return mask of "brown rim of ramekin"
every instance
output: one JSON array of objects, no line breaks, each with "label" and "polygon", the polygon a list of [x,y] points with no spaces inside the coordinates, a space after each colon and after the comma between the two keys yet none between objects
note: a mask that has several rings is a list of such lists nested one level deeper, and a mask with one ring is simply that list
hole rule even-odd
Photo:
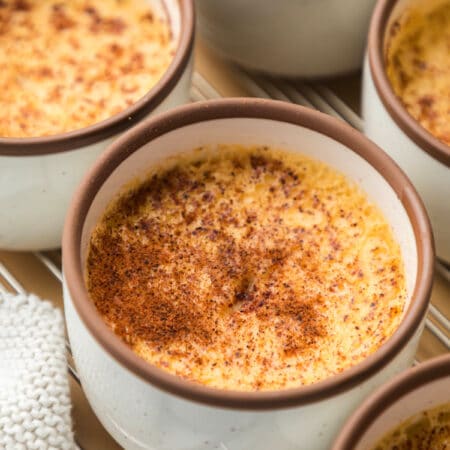
[{"label": "brown rim of ramekin", "polygon": [[445,165],[450,167],[450,147],[436,138],[423,127],[410,115],[394,92],[388,79],[385,68],[384,40],[387,26],[393,8],[398,0],[380,0],[375,7],[369,30],[368,43],[368,52],[370,68],[376,89],[381,100],[388,112],[396,123],[406,135],[410,138],[422,149]]},{"label": "brown rim of ramekin", "polygon": [[[331,450],[353,450],[358,444],[363,435],[379,416],[388,408],[404,396],[418,388],[441,378],[450,377],[450,354],[444,354],[421,364],[398,375],[391,381],[384,385],[369,397],[364,402],[353,414],[345,424],[334,444]],[[443,399],[443,403],[450,401],[450,397]],[[384,436],[380,435],[380,439]]]},{"label": "brown rim of ramekin", "polygon": [[152,87],[148,93],[132,105],[116,115],[89,126],[72,131],[49,136],[26,138],[10,138],[0,137],[0,155],[11,156],[31,156],[57,153],[77,149],[113,136],[129,128],[144,118],[162,102],[176,85],[186,70],[192,53],[195,33],[194,5],[192,0],[178,0],[181,16],[180,21],[181,25],[178,45],[173,60],[157,84]]},{"label": "brown rim of ramekin", "polygon": [[[176,395],[205,404],[238,409],[256,410],[288,407],[319,401],[347,390],[363,382],[390,362],[415,333],[426,313],[432,282],[434,255],[432,234],[428,218],[422,202],[411,183],[391,158],[360,133],[343,122],[316,111],[279,101],[244,98],[215,100],[183,106],[145,121],[127,132],[111,145],[85,177],[74,196],[66,220],[63,236],[63,263],[65,279],[75,308],[85,326],[104,349],[127,369],[158,388]],[[368,161],[386,180],[398,195],[411,221],[417,245],[418,257],[418,271],[410,306],[398,329],[386,344],[359,364],[327,379],[308,386],[275,391],[245,392],[216,389],[182,379],[144,361],[116,336],[104,322],[89,297],[86,289],[81,258],[81,236],[86,215],[97,192],[116,167],[131,154],[147,143],[173,130],[192,124],[226,118],[248,118],[265,119],[294,124],[317,131],[338,141]]]}]

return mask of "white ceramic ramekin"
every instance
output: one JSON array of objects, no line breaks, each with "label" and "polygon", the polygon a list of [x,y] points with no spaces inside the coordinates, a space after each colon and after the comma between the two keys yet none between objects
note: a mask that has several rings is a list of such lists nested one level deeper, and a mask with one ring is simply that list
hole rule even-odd
[{"label": "white ceramic ramekin", "polygon": [[365,64],[363,86],[362,102],[365,125],[365,134],[379,145],[397,162],[410,178],[422,197],[428,211],[436,240],[436,250],[439,258],[450,264],[450,147],[441,142],[418,124],[408,113],[392,89],[385,71],[385,49],[391,28],[406,9],[412,6],[420,4],[430,7],[434,2],[422,0],[380,0],[375,9],[370,28],[368,46],[368,57]]},{"label": "white ceramic ramekin", "polygon": [[155,6],[163,7],[169,18],[174,37],[179,42],[173,61],[159,82],[140,100],[122,112],[108,119],[88,127],[75,131],[48,137],[30,138],[0,138],[0,248],[12,250],[31,250],[59,248],[65,214],[74,190],[87,170],[98,156],[117,135],[131,127],[149,115],[188,102],[190,86],[194,33],[194,13],[192,0],[152,0]]},{"label": "white ceramic ramekin", "polygon": [[377,391],[362,404],[347,422],[331,450],[365,450],[374,448],[377,442],[386,434],[412,416],[421,412],[450,402],[450,353],[428,361],[403,373]]},{"label": "white ceramic ramekin", "polygon": [[[362,135],[342,122],[315,111],[281,102],[252,99],[230,99],[193,104],[176,109],[142,123],[117,140],[99,160],[85,178],[75,195],[68,214],[63,238],[64,295],[67,326],[74,357],[85,392],[95,412],[112,436],[127,449],[203,450],[212,449],[306,450],[327,448],[347,416],[374,388],[411,364],[422,328],[431,288],[434,255],[430,227],[423,205],[407,178],[388,156]],[[387,343],[361,363],[333,377],[309,386],[271,392],[240,392],[215,389],[181,379],[143,361],[107,327],[89,298],[84,282],[85,261],[91,232],[108,204],[128,182],[148,173],[151,167],[167,157],[199,146],[221,144],[266,145],[301,152],[328,163],[359,184],[379,206],[390,223],[402,250],[407,277],[408,302],[401,325]]]},{"label": "white ceramic ramekin", "polygon": [[332,76],[357,70],[361,67],[368,24],[375,0],[234,0],[196,0],[199,30],[209,46],[225,57],[249,69],[287,77],[319,77]]}]

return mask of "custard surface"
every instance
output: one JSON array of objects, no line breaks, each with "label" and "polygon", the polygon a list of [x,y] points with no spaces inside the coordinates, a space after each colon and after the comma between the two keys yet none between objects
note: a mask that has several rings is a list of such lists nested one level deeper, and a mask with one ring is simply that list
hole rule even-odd
[{"label": "custard surface", "polygon": [[143,97],[159,80],[173,59],[175,45],[172,41],[169,24],[153,11],[146,0],[72,0],[68,1],[52,0],[5,0],[0,2],[0,137],[31,137],[46,136],[80,129],[108,118],[122,111]]},{"label": "custard surface", "polygon": [[373,450],[450,450],[450,402],[414,415],[388,433],[376,445]]},{"label": "custard surface", "polygon": [[442,2],[435,2],[436,6],[429,12],[423,12],[420,8],[407,10],[404,14],[391,28],[391,36],[388,42],[386,58],[386,66],[387,74],[394,91],[412,117],[418,121],[423,127],[438,139],[450,146],[450,1]]},{"label": "custard surface", "polygon": [[379,348],[399,325],[406,299],[404,270],[399,247],[381,213],[354,184],[324,164],[294,153],[258,147],[220,146],[216,149],[200,149],[169,161],[154,171],[147,180],[131,188],[110,206],[92,234],[86,269],[89,294],[106,323],[145,360],[181,377],[217,388],[240,390],[273,390],[310,384],[338,373],[362,360]]}]

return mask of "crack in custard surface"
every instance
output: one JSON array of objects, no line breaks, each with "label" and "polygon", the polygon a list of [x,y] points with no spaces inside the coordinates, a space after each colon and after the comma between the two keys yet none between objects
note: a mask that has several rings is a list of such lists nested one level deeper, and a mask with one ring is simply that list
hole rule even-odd
[{"label": "crack in custard surface", "polygon": [[388,77],[395,93],[399,98],[410,115],[416,120],[430,133],[445,144],[450,145],[450,1],[433,2],[428,0],[426,6],[434,6],[427,13],[420,8],[411,8],[391,27],[391,36],[386,53],[386,69]]},{"label": "crack in custard surface", "polygon": [[31,137],[46,136],[80,129],[109,118],[131,106],[145,95],[160,79],[172,61],[175,51],[175,46],[167,20],[160,15],[144,0],[73,0],[69,1],[51,0],[0,0],[0,90],[1,94],[0,123],[0,137]]},{"label": "crack in custard surface", "polygon": [[168,160],[152,172],[147,180],[128,188],[108,209],[91,236],[86,273],[89,294],[106,323],[140,356],[151,363],[178,376],[217,388],[240,390],[273,390],[311,384],[337,373],[361,361],[383,344],[399,325],[406,297],[404,271],[399,248],[389,226],[376,206],[370,203],[358,187],[326,165],[298,154],[264,147],[227,146],[196,150]]}]

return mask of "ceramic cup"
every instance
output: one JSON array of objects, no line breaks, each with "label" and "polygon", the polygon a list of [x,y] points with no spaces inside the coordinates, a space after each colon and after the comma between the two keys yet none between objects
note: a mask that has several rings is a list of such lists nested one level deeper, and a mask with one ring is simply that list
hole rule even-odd
[{"label": "ceramic cup", "polygon": [[449,264],[450,262],[450,148],[433,136],[411,117],[393,91],[385,71],[385,49],[391,28],[397,19],[409,8],[418,5],[430,7],[438,3],[434,0],[380,0],[375,9],[371,22],[368,43],[368,56],[364,69],[362,100],[365,134],[379,145],[396,161],[409,177],[423,199],[429,214],[435,236],[437,256]]},{"label": "ceramic cup", "polygon": [[79,130],[47,137],[29,138],[0,138],[0,248],[11,250],[34,250],[55,248],[60,246],[64,218],[69,202],[74,190],[87,170],[114,138],[149,115],[187,102],[189,98],[194,32],[194,15],[192,0],[153,0],[153,3],[163,9],[168,16],[174,38],[179,42],[172,62],[159,82],[143,97],[130,107],[106,120]]},{"label": "ceramic cup", "polygon": [[[246,450],[253,448],[261,450],[306,450],[327,448],[347,416],[373,389],[412,363],[423,325],[431,288],[434,256],[431,233],[425,210],[411,183],[387,155],[361,134],[342,122],[316,111],[277,101],[240,98],[197,103],[178,108],[142,123],[118,139],[96,163],[77,190],[67,216],[63,240],[64,297],[67,326],[74,357],[83,388],[97,416],[115,439],[127,449],[203,450],[221,449]],[[303,153],[329,164],[356,182],[381,209],[391,226],[403,254],[408,295],[404,316],[398,329],[379,350],[357,365],[318,383],[293,389],[263,392],[241,392],[216,389],[182,379],[144,361],[116,336],[104,322],[89,298],[85,284],[85,264],[91,232],[110,202],[130,180],[144,176],[163,159],[200,146],[237,143],[244,145],[266,145]]]},{"label": "ceramic cup", "polygon": [[450,353],[430,360],[415,367],[398,376],[393,380],[378,390],[362,404],[346,423],[334,444],[331,450],[365,450],[374,448],[377,442],[385,435],[412,416],[426,410],[431,409],[450,402]]},{"label": "ceramic cup", "polygon": [[362,64],[367,30],[375,0],[247,0],[243,2],[239,0],[196,0],[199,31],[209,46],[226,58],[239,64],[245,68],[279,76],[313,78],[337,75],[357,70]]}]

